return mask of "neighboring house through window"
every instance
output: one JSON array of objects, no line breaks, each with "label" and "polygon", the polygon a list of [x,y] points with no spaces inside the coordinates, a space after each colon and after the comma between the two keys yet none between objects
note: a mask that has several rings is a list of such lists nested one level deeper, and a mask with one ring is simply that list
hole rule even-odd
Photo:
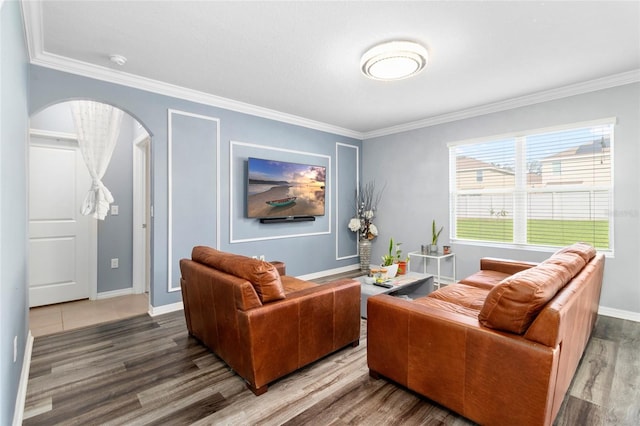
[{"label": "neighboring house through window", "polygon": [[613,167],[612,163],[614,118],[564,126],[558,128],[525,132],[494,138],[450,144],[452,241],[488,242],[500,244],[553,247],[566,245],[579,241],[588,242],[600,250],[612,251],[613,217],[610,213],[613,209]]}]

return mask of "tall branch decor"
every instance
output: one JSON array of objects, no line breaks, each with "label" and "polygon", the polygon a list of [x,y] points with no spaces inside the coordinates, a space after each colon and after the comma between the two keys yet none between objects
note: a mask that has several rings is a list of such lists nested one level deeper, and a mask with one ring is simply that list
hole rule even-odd
[{"label": "tall branch decor", "polygon": [[371,246],[371,242],[378,234],[378,229],[373,223],[376,213],[377,207],[381,199],[384,187],[378,192],[374,181],[367,183],[359,188],[355,198],[355,211],[356,215],[350,220],[348,226],[351,231],[359,233],[359,248],[361,272],[370,273]]}]

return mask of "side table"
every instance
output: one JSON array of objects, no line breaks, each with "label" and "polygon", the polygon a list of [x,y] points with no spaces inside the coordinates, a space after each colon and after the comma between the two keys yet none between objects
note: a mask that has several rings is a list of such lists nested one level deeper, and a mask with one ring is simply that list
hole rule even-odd
[{"label": "side table", "polygon": [[[436,260],[437,270],[435,276],[434,283],[439,290],[441,284],[451,284],[456,282],[456,262],[455,253],[441,254],[424,254],[419,251],[413,251],[408,254],[410,258],[413,257],[421,258],[423,263],[423,273],[427,274],[427,266],[430,259]],[[452,271],[451,275],[441,275],[441,261],[446,259],[451,259],[452,263]]]}]

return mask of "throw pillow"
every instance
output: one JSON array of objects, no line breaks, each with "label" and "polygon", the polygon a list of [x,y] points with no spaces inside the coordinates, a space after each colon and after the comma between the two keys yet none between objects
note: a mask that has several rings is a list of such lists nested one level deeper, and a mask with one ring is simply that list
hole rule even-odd
[{"label": "throw pillow", "polygon": [[284,289],[278,272],[275,266],[267,262],[240,255],[219,251],[210,247],[200,246],[195,246],[192,251],[192,259],[197,262],[207,265],[224,272],[244,279],[250,281],[263,304],[273,301],[284,299],[285,295]]},{"label": "throw pillow", "polygon": [[586,243],[579,242],[563,248],[557,251],[554,255],[564,253],[574,253],[580,255],[585,261],[587,263],[596,255],[596,251],[594,247]]},{"label": "throw pillow", "polygon": [[487,327],[519,334],[523,334],[547,302],[552,299],[555,295],[572,277],[569,271],[561,265],[550,263],[544,263],[535,267],[519,272],[505,279],[490,291],[481,310],[478,318],[481,324]]},{"label": "throw pillow", "polygon": [[580,272],[586,264],[585,259],[579,254],[571,252],[564,252],[562,253],[557,253],[552,256],[548,259],[542,263],[551,263],[559,265],[565,268],[569,274],[571,279]]}]

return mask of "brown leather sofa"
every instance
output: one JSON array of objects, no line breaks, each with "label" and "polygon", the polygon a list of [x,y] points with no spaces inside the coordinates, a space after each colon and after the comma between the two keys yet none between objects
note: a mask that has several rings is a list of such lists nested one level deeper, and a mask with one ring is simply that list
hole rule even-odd
[{"label": "brown leather sofa", "polygon": [[320,285],[285,275],[285,265],[281,262],[270,263],[201,246],[193,247],[192,259],[181,259],[181,288],[188,331],[224,361],[247,382],[247,386],[258,396],[266,391],[269,383],[347,345],[358,346],[360,334],[360,283],[354,280],[341,280]]},{"label": "brown leather sofa", "polygon": [[562,249],[540,264],[487,258],[481,260],[481,270],[456,284],[445,287],[413,302],[381,294],[368,299],[368,341],[367,353],[370,375],[375,378],[384,376],[482,425],[551,425],[559,410],[595,324],[603,276],[604,256],[585,244],[579,243]]}]

